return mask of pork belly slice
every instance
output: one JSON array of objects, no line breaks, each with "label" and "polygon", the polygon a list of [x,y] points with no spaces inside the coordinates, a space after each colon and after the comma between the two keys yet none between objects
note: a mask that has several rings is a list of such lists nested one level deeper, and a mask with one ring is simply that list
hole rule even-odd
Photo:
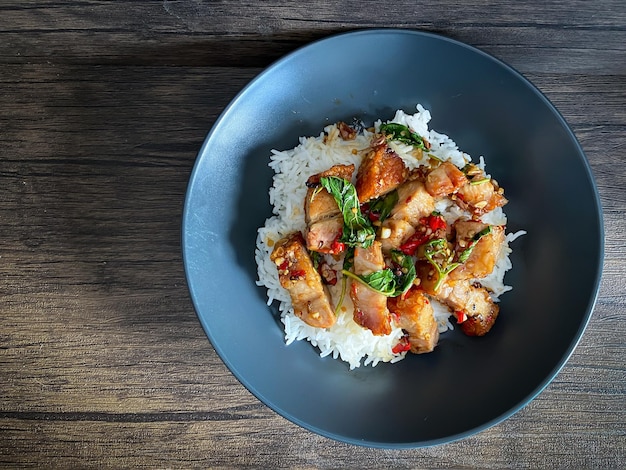
[{"label": "pork belly slice", "polygon": [[387,219],[383,222],[379,237],[381,243],[383,252],[388,253],[392,250],[397,249],[409,238],[414,234],[416,230],[411,224],[404,220]]},{"label": "pork belly slice", "polygon": [[311,251],[316,251],[321,253],[336,254],[340,253],[343,248],[340,244],[339,240],[343,232],[343,216],[341,214],[314,222],[308,226],[306,232],[306,247]]},{"label": "pork belly slice", "polygon": [[[355,280],[351,280],[350,296],[354,305],[354,312],[353,317],[355,322],[361,326],[370,330],[375,335],[387,335],[391,333],[391,321],[390,314],[387,307],[387,297],[373,290],[364,284]],[[368,248],[356,247],[354,253],[354,265],[353,270],[356,275],[367,275],[380,270],[385,269],[385,265],[380,242],[376,241]]]},{"label": "pork belly slice", "polygon": [[338,205],[333,196],[320,185],[320,178],[333,176],[348,180],[351,180],[355,167],[351,165],[336,165],[323,172],[311,176],[306,183],[308,188],[304,204],[306,228],[306,245],[309,250],[324,253],[337,254],[338,250],[337,240],[341,237],[343,228],[343,219]]},{"label": "pork belly slice", "polygon": [[401,185],[398,189],[398,202],[391,212],[389,219],[396,220],[404,220],[415,226],[418,224],[420,219],[429,215],[435,210],[435,200],[426,190],[424,183],[419,180],[412,180]]},{"label": "pork belly slice", "polygon": [[309,177],[306,183],[308,189],[305,201],[305,220],[307,224],[316,222],[317,221],[340,213],[340,210],[333,196],[320,186],[320,181],[322,177],[328,177],[333,176],[351,181],[355,166],[352,164],[349,165],[335,165],[327,170]]},{"label": "pork belly slice", "polygon": [[463,280],[455,281],[447,280],[439,290],[435,297],[453,310],[461,322],[460,327],[463,332],[469,336],[482,336],[489,332],[495,322],[499,312],[499,306],[493,302],[486,289],[477,285],[473,284],[468,280]]},{"label": "pork belly slice", "polygon": [[429,215],[435,210],[435,200],[426,190],[424,183],[419,180],[412,180],[404,183],[398,189],[398,202],[391,212],[389,218],[383,221],[380,233],[384,251],[388,252],[392,249],[398,249],[409,237],[415,233],[415,229],[419,224],[420,219]]},{"label": "pork belly slice", "polygon": [[402,329],[407,333],[410,347],[410,352],[417,354],[432,352],[437,344],[439,337],[439,333],[432,306],[428,298],[423,291],[416,288],[412,288],[403,296],[388,299],[388,308],[397,318],[397,322]]},{"label": "pork belly slice", "polygon": [[337,321],[331,305],[329,294],[305,247],[303,238],[300,232],[295,232],[277,242],[270,257],[277,267],[281,286],[287,290],[290,295],[295,315],[311,326],[319,328],[326,328],[332,326]]},{"label": "pork belly slice", "polygon": [[463,172],[453,164],[447,161],[442,163],[426,175],[425,183],[425,187],[429,194],[435,198],[440,198],[452,194],[468,182],[467,178]]},{"label": "pork belly slice", "polygon": [[363,203],[379,197],[397,188],[401,183],[405,181],[408,175],[408,171],[402,159],[383,141],[378,143],[374,143],[372,149],[365,155],[357,173],[356,182],[355,186],[360,202]]},{"label": "pork belly slice", "polygon": [[[505,205],[508,201],[504,196],[504,192],[494,180],[487,178],[481,169],[479,174],[475,174],[471,176],[472,179],[465,184],[454,194],[453,198],[459,207],[472,213],[473,218],[477,218],[497,208]],[[476,172],[476,168],[472,168],[469,172]]]},{"label": "pork belly slice", "polygon": [[[492,272],[499,257],[505,241],[505,227],[493,225],[490,233],[481,237],[475,244],[467,261],[455,269],[448,275],[451,280],[479,278],[487,276]],[[453,226],[456,232],[456,251],[459,255],[471,245],[475,235],[489,226],[481,222],[461,219],[455,222]]]}]

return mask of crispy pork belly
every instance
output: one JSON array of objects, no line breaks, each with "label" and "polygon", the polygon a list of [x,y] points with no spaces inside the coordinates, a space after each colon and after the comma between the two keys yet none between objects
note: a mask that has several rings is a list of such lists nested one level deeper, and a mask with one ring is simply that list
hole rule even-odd
[{"label": "crispy pork belly", "polygon": [[430,215],[435,209],[435,203],[434,199],[426,190],[424,183],[418,180],[413,180],[402,184],[398,189],[398,202],[391,212],[389,219],[396,220],[404,220],[410,223],[411,225],[416,226],[421,218]]},{"label": "crispy pork belly", "polygon": [[408,221],[403,220],[388,219],[383,222],[379,237],[382,247],[383,252],[388,253],[392,250],[400,247],[404,241],[411,237],[415,233],[415,229]]},{"label": "crispy pork belly", "polygon": [[499,312],[499,306],[493,302],[486,289],[471,283],[467,280],[452,281],[447,280],[436,295],[436,299],[441,301],[452,309],[457,315],[457,319],[460,315],[464,319],[460,326],[463,332],[469,336],[482,336],[488,332],[495,322]]},{"label": "crispy pork belly", "polygon": [[425,187],[429,194],[435,198],[438,198],[452,194],[468,182],[467,178],[463,172],[453,164],[449,162],[442,162],[440,165],[428,173],[425,180]]},{"label": "crispy pork belly", "polygon": [[463,209],[471,212],[474,218],[478,218],[484,214],[504,205],[508,202],[504,195],[503,189],[498,186],[497,182],[487,177],[482,170],[471,164],[467,172],[468,178],[468,182],[459,188],[453,198],[459,207]]},{"label": "crispy pork belly", "polygon": [[[364,284],[353,279],[351,283],[350,296],[354,305],[354,311],[353,318],[356,323],[365,328],[371,330],[374,335],[386,335],[391,333],[391,321],[389,312],[387,308],[387,297],[373,290]],[[367,248],[356,247],[354,253],[354,273],[358,275],[367,275],[385,268],[385,264],[383,256],[380,242],[375,241],[371,247]]]},{"label": "crispy pork belly", "polygon": [[336,165],[323,172],[310,176],[306,183],[308,189],[305,200],[305,218],[307,224],[316,222],[327,217],[341,213],[333,196],[324,189],[320,187],[320,181],[322,177],[328,177],[333,176],[348,180],[351,180],[355,168],[353,164],[348,165]]},{"label": "crispy pork belly", "polygon": [[313,327],[324,328],[332,326],[336,320],[329,298],[328,292],[305,247],[303,238],[300,232],[296,232],[280,240],[276,244],[270,257],[277,267],[280,284],[289,292],[294,309],[294,313],[305,322]]},{"label": "crispy pork belly", "polygon": [[343,219],[339,208],[333,196],[320,186],[320,178],[334,176],[350,181],[355,168],[353,164],[348,165],[336,165],[325,171],[312,176],[306,182],[308,188],[304,204],[306,228],[306,245],[309,250],[325,253],[336,253],[337,241],[341,237],[343,226]]},{"label": "crispy pork belly", "polygon": [[398,249],[408,239],[414,234],[419,224],[420,219],[429,215],[435,210],[435,200],[426,190],[424,183],[417,179],[404,182],[398,189],[398,202],[391,211],[389,218],[383,221],[380,233],[380,237],[383,243],[383,249],[386,253],[393,249]]},{"label": "crispy pork belly", "polygon": [[343,219],[342,215],[338,215],[315,222],[309,225],[306,231],[306,247],[311,251],[316,251],[321,253],[338,254],[341,250],[338,241],[342,234],[343,228]]},{"label": "crispy pork belly", "polygon": [[433,351],[439,339],[439,331],[433,313],[433,309],[431,304],[424,292],[416,288],[412,288],[403,296],[388,299],[388,308],[397,318],[398,325],[409,335],[410,352],[417,354],[426,353]]},{"label": "crispy pork belly", "polygon": [[397,188],[401,183],[405,181],[408,175],[408,170],[402,160],[383,140],[381,144],[380,139],[373,146],[363,159],[358,171],[355,185],[360,202],[363,203],[379,197]]},{"label": "crispy pork belly", "polygon": [[459,254],[475,243],[469,257],[465,263],[455,269],[449,274],[449,278],[453,280],[479,278],[485,277],[492,272],[499,257],[505,240],[505,230],[503,226],[491,226],[491,232],[481,237],[477,242],[473,242],[473,238],[477,234],[489,226],[481,222],[468,220],[457,220],[453,226],[456,232],[456,250]]}]

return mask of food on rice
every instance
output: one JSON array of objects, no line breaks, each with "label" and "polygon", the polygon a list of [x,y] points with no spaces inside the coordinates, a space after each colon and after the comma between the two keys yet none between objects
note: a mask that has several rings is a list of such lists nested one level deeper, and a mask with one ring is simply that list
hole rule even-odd
[{"label": "food on rice", "polygon": [[259,230],[256,253],[259,281],[268,291],[268,305],[277,300],[287,344],[304,338],[318,348],[322,357],[331,355],[349,363],[350,368],[400,360],[409,352],[417,354],[433,352],[442,333],[453,328],[452,318],[466,335],[481,336],[490,331],[499,313],[498,296],[511,289],[502,282],[506,271],[511,268],[509,243],[524,232],[506,235],[505,192],[486,172],[484,162],[472,163],[470,156],[460,151],[449,137],[428,129],[430,112],[419,105],[412,116],[398,110],[391,121],[366,128],[361,122],[329,124],[318,137],[301,138],[295,150],[273,151],[270,164],[275,174],[269,197],[275,213]]}]

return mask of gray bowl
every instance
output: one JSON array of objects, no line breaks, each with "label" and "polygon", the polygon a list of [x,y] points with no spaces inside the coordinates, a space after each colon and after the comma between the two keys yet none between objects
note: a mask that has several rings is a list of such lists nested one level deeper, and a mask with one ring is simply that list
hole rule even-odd
[{"label": "gray bowl", "polygon": [[[214,125],[200,151],[189,184],[182,228],[184,261],[190,291],[199,319],[216,351],[239,381],[272,410],[309,430],[340,441],[367,446],[394,448],[427,446],[463,438],[499,422],[515,413],[542,391],[567,361],[588,323],[597,295],[603,259],[603,228],[599,198],[587,160],[570,128],[548,100],[529,82],[505,64],[470,46],[437,35],[403,30],[367,30],[330,37],[297,50],[268,68],[240,92]],[[501,297],[501,314],[491,333],[482,338],[468,338],[457,330],[444,334],[434,354],[407,357],[403,362],[350,370],[346,363],[323,357],[306,341],[286,346],[276,306],[266,306],[265,290],[254,285],[257,278],[254,254],[256,231],[271,214],[268,193],[273,173],[268,166],[270,149],[293,149],[299,136],[318,135],[326,124],[355,117],[370,123],[377,118],[390,119],[397,108],[413,113],[418,102],[432,112],[431,127],[452,137],[462,149],[475,158],[483,154],[491,173],[507,191],[508,231],[527,230],[529,234],[514,242],[513,267],[505,281],[515,289]]]}]

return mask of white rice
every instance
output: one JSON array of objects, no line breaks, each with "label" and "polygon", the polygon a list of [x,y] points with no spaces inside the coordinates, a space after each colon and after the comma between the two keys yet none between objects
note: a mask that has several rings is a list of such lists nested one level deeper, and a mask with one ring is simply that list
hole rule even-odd
[{"label": "white rice", "polygon": [[[319,349],[321,357],[330,356],[348,363],[351,369],[364,365],[374,366],[381,362],[396,362],[403,359],[407,353],[393,353],[392,349],[403,335],[403,331],[396,326],[388,336],[376,336],[353,321],[352,305],[349,296],[345,296],[343,306],[334,325],[326,329],[311,327],[295,316],[288,292],[279,283],[276,265],[269,259],[274,243],[283,237],[295,231],[304,231],[305,227],[303,204],[307,189],[305,183],[309,176],[319,173],[337,164],[354,164],[358,170],[364,151],[368,149],[372,134],[366,131],[351,141],[340,139],[337,127],[333,124],[326,127],[318,137],[302,137],[298,146],[293,149],[284,151],[273,150],[269,165],[275,173],[269,195],[274,214],[258,232],[255,256],[258,267],[259,285],[267,288],[268,306],[277,301],[285,333],[285,339],[287,346],[295,341],[306,340]],[[399,109],[391,121],[408,126],[431,143],[430,152],[443,161],[447,160],[461,168],[472,159],[469,155],[460,151],[454,141],[447,136],[427,128],[432,115],[420,105],[417,105],[417,112],[410,116]],[[492,298],[497,301],[499,296],[512,289],[503,283],[505,272],[511,268],[509,243],[525,232],[507,235],[504,248],[493,272],[480,280],[481,284],[491,291]],[[421,160],[417,159],[411,146],[391,141],[391,146],[411,169],[427,163],[427,155]],[[450,200],[442,200],[437,203],[436,210],[442,214],[448,223],[452,223],[460,217],[469,215]],[[440,333],[454,328],[450,320],[451,312],[444,305],[432,301]],[[505,225],[507,220],[503,210],[499,208],[481,217],[483,222],[496,225]],[[338,300],[341,283],[340,279],[336,286],[330,290],[334,301]],[[478,163],[484,170],[484,161],[481,155]],[[373,124],[378,131],[381,120]]]}]

